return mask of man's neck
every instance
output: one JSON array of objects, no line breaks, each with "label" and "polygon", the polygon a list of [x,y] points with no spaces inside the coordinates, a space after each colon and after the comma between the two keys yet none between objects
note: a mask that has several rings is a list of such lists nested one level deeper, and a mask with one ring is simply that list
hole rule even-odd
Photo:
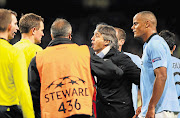
[{"label": "man's neck", "polygon": [[23,33],[22,35],[22,39],[24,39],[28,40],[33,43],[35,43],[34,37],[29,35],[30,34]]},{"label": "man's neck", "polygon": [[173,50],[170,51],[171,53],[172,56],[174,51]]},{"label": "man's neck", "polygon": [[8,33],[6,32],[0,32],[0,38],[6,39],[8,42]]},{"label": "man's neck", "polygon": [[121,52],[122,50],[122,46],[119,46],[118,50]]},{"label": "man's neck", "polygon": [[144,35],[143,40],[144,42],[148,42],[147,41],[152,34],[157,33],[157,30],[155,29],[153,30],[152,30],[146,33],[146,35]]},{"label": "man's neck", "polygon": [[96,53],[98,56],[102,58],[110,51],[111,47],[110,46],[106,46],[105,48],[98,53]]},{"label": "man's neck", "polygon": [[105,47],[102,49],[94,52],[97,54],[101,52],[104,48],[107,48]]}]

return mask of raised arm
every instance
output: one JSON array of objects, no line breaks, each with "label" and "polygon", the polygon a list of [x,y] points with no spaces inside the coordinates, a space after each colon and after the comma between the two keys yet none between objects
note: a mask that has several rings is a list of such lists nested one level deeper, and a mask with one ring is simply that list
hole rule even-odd
[{"label": "raised arm", "polygon": [[127,78],[128,79],[133,83],[137,85],[140,85],[140,68],[138,68],[136,64],[133,62],[129,56],[122,53],[119,53],[118,56],[115,56],[111,58],[112,62],[119,66],[121,68],[123,68],[124,74]]},{"label": "raised arm", "polygon": [[102,59],[95,54],[92,48],[90,48],[91,60],[91,68],[93,75],[97,76],[97,77],[105,79],[109,79],[113,77],[112,76],[116,79],[120,78],[123,74],[124,73],[122,69],[114,64],[111,60],[106,60]]}]

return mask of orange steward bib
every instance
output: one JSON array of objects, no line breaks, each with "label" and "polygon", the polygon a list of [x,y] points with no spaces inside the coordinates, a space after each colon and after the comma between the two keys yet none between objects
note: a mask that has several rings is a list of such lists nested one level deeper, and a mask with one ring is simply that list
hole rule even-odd
[{"label": "orange steward bib", "polygon": [[89,50],[87,46],[79,46],[76,44],[60,44],[62,45],[51,46],[53,47],[48,47],[44,50],[38,53],[36,57],[36,61],[37,67],[39,73],[41,85],[40,97],[41,111],[41,117],[44,118],[64,118],[68,117],[72,115],[79,114],[92,115],[92,100],[94,91],[93,84],[91,76],[90,61],[90,54]]}]

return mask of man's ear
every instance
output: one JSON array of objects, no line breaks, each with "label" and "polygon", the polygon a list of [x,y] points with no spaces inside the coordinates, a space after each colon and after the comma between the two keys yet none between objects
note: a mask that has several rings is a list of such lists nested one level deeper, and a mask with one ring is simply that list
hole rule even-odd
[{"label": "man's ear", "polygon": [[108,46],[110,42],[110,40],[105,40],[104,43],[105,41],[105,46]]},{"label": "man's ear", "polygon": [[36,28],[34,26],[30,31],[32,35],[34,35],[36,31]]},{"label": "man's ear", "polygon": [[9,32],[11,29],[11,24],[9,24],[7,29],[8,29]]},{"label": "man's ear", "polygon": [[177,45],[174,45],[172,51],[171,49],[173,55],[174,50],[175,52],[176,46]]},{"label": "man's ear", "polygon": [[120,43],[122,45],[124,45],[125,41],[125,39],[121,39],[117,42]]},{"label": "man's ear", "polygon": [[71,33],[69,33],[68,37],[71,41],[72,37]]},{"label": "man's ear", "polygon": [[51,34],[52,41],[54,39],[53,35]]},{"label": "man's ear", "polygon": [[146,21],[145,27],[148,28],[150,25],[150,21]]}]

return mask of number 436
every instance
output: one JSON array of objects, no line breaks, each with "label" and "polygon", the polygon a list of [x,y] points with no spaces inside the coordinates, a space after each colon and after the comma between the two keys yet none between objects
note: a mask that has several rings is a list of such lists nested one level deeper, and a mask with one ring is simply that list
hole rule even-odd
[{"label": "number 436", "polygon": [[68,108],[65,108],[64,102],[62,102],[58,110],[59,112],[63,111],[65,114],[67,109],[69,113],[70,112],[74,109],[72,108],[74,108],[78,110],[82,109],[81,108],[80,102],[79,104],[76,98],[74,105],[73,103],[72,105],[72,100],[69,100],[65,102],[68,104]]}]

